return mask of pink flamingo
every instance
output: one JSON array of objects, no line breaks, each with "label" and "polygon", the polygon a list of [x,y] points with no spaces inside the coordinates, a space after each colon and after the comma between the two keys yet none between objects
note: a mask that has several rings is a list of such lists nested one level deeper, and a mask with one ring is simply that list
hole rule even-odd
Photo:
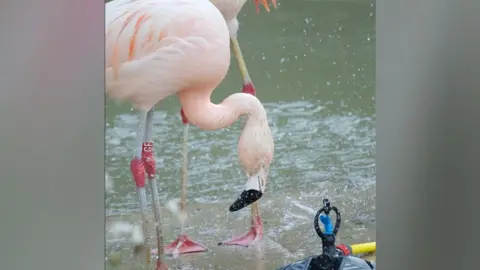
[{"label": "pink flamingo", "polygon": [[[106,93],[111,97],[118,100],[129,100],[139,113],[135,155],[131,162],[131,172],[136,184],[142,217],[145,242],[148,249],[146,209],[145,172],[151,189],[155,217],[159,260],[164,254],[159,198],[156,183],[152,136],[152,118],[155,105],[168,96],[177,95],[183,108],[183,112],[190,123],[204,130],[216,130],[230,126],[242,115],[248,116],[238,142],[238,151],[240,162],[247,176],[245,189],[230,207],[229,211],[237,211],[251,204],[252,227],[249,233],[235,241],[239,244],[247,245],[260,238],[263,230],[257,203],[265,190],[269,168],[273,158],[274,145],[265,110],[260,101],[253,95],[242,93],[232,94],[219,104],[213,104],[210,99],[212,92],[224,78],[229,67],[230,61],[229,30],[221,13],[208,0],[118,0],[106,4]],[[180,253],[193,252],[191,246],[184,250],[178,249]],[[191,241],[197,245],[198,249],[205,250],[204,246]],[[180,236],[187,239],[186,235]]]},{"label": "pink flamingo", "polygon": [[[243,87],[242,92],[256,95],[256,90],[252,81],[245,63],[237,37],[239,26],[237,16],[247,0],[210,0],[222,14],[227,24],[229,30],[230,38],[233,50],[243,82]],[[207,251],[205,247],[193,241],[181,233],[183,232],[183,225],[186,219],[186,214],[180,214],[185,207],[186,195],[187,148],[189,122],[182,108],[180,111],[182,120],[184,127],[183,150],[182,181],[182,188],[180,209],[176,211],[180,218],[181,228],[181,232],[179,237],[165,248],[166,253],[185,253]],[[227,241],[217,243],[220,245],[234,245],[247,246],[261,239],[263,235],[263,225],[259,217],[253,219],[251,229],[245,234]],[[267,12],[270,12],[268,0],[255,0],[257,14],[260,12],[259,5],[262,4]],[[276,0],[271,0],[273,7],[276,8]]]}]

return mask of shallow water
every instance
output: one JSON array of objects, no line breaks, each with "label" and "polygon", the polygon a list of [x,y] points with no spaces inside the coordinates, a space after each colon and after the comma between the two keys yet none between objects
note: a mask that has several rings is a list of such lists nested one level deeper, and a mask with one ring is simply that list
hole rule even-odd
[{"label": "shallow water", "polygon": [[[321,250],[321,242],[313,228],[313,218],[316,212],[319,204],[317,195],[301,192],[297,192],[284,197],[271,193],[263,198],[260,207],[265,230],[263,242],[259,246],[247,248],[226,246],[217,246],[218,242],[245,232],[249,225],[249,211],[242,211],[238,214],[226,214],[228,202],[190,204],[188,208],[189,216],[186,232],[191,238],[207,246],[210,252],[188,255],[183,255],[181,260],[169,259],[170,266],[175,265],[197,269],[255,269],[259,266],[267,267],[263,269],[273,269],[310,255],[319,254]],[[356,192],[334,191],[327,183],[325,187],[330,198],[334,198],[336,207],[352,211],[342,211],[342,225],[338,237],[338,242],[347,243],[355,243],[375,241],[375,221],[370,213],[375,210],[369,205],[374,204],[374,197],[371,190]],[[139,224],[140,214],[130,214],[109,217],[107,224],[107,239],[111,251],[120,252],[125,258],[130,256],[133,244],[129,243],[130,235],[128,228],[134,224]],[[177,235],[179,230],[177,221],[167,210],[163,208],[165,242],[172,242]],[[356,200],[344,198],[345,194],[354,195]],[[132,258],[129,263],[136,263],[140,264],[141,260],[136,260]],[[150,232],[154,233],[153,223]],[[152,214],[150,220],[155,220]],[[245,268],[246,263],[251,266]],[[123,230],[127,233],[118,233]]]},{"label": "shallow water", "polygon": [[[279,10],[256,15],[253,3],[248,3],[239,18],[241,25],[239,40],[252,78],[257,88],[258,96],[266,108],[275,141],[275,154],[265,195],[260,201],[260,210],[264,223],[263,255],[259,256],[256,248],[217,247],[215,243],[247,230],[249,222],[249,209],[228,214],[228,208],[242,190],[245,179],[237,158],[236,146],[242,123],[238,122],[228,129],[208,133],[190,126],[189,147],[189,172],[188,207],[190,215],[187,232],[192,238],[212,248],[210,252],[183,256],[179,260],[171,259],[170,265],[182,265],[183,269],[272,269],[321,251],[321,243],[313,228],[313,217],[326,196],[342,211],[344,221],[337,241],[349,244],[375,240],[375,105],[374,78],[375,62],[374,1],[324,1],[280,1]],[[115,269],[142,269],[141,261],[133,258],[128,233],[118,233],[140,219],[135,187],[130,177],[129,164],[133,151],[137,117],[129,105],[109,102],[107,106],[106,151],[106,168],[111,184],[106,197],[107,256],[119,252],[122,263]],[[183,127],[178,114],[179,106],[175,97],[160,103],[154,115],[155,150],[158,172],[158,184],[162,204],[179,196],[179,186]],[[218,102],[228,95],[240,90],[242,84],[233,58],[231,68],[226,80],[215,91],[213,101]],[[178,224],[167,210],[163,210],[165,241],[172,242],[178,232]]]}]

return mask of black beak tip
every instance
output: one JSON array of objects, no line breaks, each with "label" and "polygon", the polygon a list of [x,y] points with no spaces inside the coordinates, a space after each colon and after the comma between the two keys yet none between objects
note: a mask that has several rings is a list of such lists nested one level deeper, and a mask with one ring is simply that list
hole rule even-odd
[{"label": "black beak tip", "polygon": [[262,197],[263,193],[257,190],[244,190],[240,195],[234,203],[229,207],[229,211],[231,212],[235,212],[240,210],[253,203]]}]

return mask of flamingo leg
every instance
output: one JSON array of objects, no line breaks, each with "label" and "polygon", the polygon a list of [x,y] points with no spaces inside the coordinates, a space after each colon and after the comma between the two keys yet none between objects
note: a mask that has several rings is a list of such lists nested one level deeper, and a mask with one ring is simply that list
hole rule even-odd
[{"label": "flamingo leg", "polygon": [[154,145],[152,137],[153,137],[153,114],[156,107],[152,107],[147,113],[146,116],[146,120],[145,131],[142,146],[142,150],[141,154],[142,160],[148,180],[152,195],[152,202],[156,224],[157,244],[158,250],[157,248],[158,259],[161,260],[164,254],[163,243],[162,221],[161,218],[159,197],[157,185],[156,172],[156,163],[154,157],[153,145]]},{"label": "flamingo leg", "polygon": [[246,233],[242,235],[235,237],[230,240],[218,243],[218,245],[235,245],[247,247],[255,244],[262,239],[263,235],[263,225],[258,209],[258,202],[254,202],[251,206],[251,225],[250,230]]},{"label": "flamingo leg", "polygon": [[145,129],[146,123],[147,113],[143,111],[139,113],[139,118],[137,130],[136,147],[135,155],[131,161],[130,166],[131,173],[136,185],[137,194],[139,199],[142,222],[144,241],[145,248],[147,252],[147,264],[151,263],[150,262],[150,250],[148,241],[149,237],[147,227],[148,229],[148,223],[146,210],[147,208],[147,203],[145,187],[145,167],[142,161],[142,143],[145,133]]},{"label": "flamingo leg", "polygon": [[236,36],[232,36],[234,37],[231,37],[231,41],[234,54],[237,60],[237,63],[242,77],[243,83],[243,88],[242,92],[247,93],[254,95],[256,95],[256,90],[251,79],[246,66],[243,55],[242,53],[237,39]]},{"label": "flamingo leg", "polygon": [[187,214],[185,208],[186,202],[187,180],[188,156],[188,133],[189,123],[182,109],[181,111],[182,121],[184,124],[183,151],[182,150],[183,159],[182,166],[181,189],[181,194],[180,211],[179,215],[183,216],[185,218],[180,218],[180,231],[179,235],[176,240],[171,243],[165,247],[166,253],[174,255],[207,251],[208,249],[203,245],[194,241],[187,236],[185,232],[185,223]]},{"label": "flamingo leg", "polygon": [[[200,252],[204,252],[208,250],[205,246],[199,243],[194,241],[187,236],[185,232],[185,223],[187,214],[185,209],[186,201],[187,179],[188,155],[188,133],[189,123],[182,109],[181,111],[182,121],[184,125],[183,152],[182,174],[181,181],[181,192],[180,213],[178,213],[180,222],[180,231],[179,235],[176,240],[169,244],[165,246],[165,254],[172,255],[177,256],[175,255],[183,254]],[[156,251],[152,251],[153,253]]]}]

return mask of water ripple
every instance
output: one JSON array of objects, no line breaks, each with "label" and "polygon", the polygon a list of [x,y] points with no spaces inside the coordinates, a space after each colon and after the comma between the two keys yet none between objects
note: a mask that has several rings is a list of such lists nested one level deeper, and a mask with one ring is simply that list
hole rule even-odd
[{"label": "water ripple", "polygon": [[[334,114],[319,102],[299,101],[288,103],[268,103],[264,104],[267,111],[275,142],[275,156],[272,164],[268,186],[269,191],[284,195],[300,190],[317,195],[322,182],[331,182],[344,189],[361,189],[375,184],[375,116],[345,115]],[[189,200],[205,203],[226,200],[237,194],[243,187],[245,179],[237,157],[237,144],[243,121],[239,121],[227,129],[211,132],[191,127],[189,139]],[[134,186],[130,179],[129,164],[134,148],[137,119],[136,114],[122,114],[116,116],[113,126],[107,127],[106,134],[106,171],[115,183],[115,192],[107,195],[107,211],[111,214],[136,208],[136,198]],[[183,129],[176,112],[156,111],[153,118],[154,124],[155,157],[157,164],[161,199],[166,200],[179,196],[179,186]]]}]

